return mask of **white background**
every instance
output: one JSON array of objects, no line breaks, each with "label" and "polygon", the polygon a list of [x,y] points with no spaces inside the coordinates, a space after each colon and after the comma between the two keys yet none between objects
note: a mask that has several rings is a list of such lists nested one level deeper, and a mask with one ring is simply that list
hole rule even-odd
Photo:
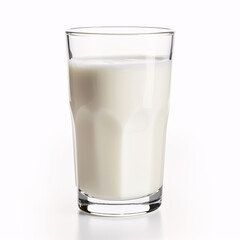
[{"label": "white background", "polygon": [[[200,1],[184,0],[150,0],[146,1],[132,0],[113,1],[107,0],[53,1],[1,0],[0,5],[0,239],[34,240],[41,239],[75,240],[142,239],[180,240],[211,239],[240,239],[240,126],[240,59],[240,50],[239,9],[237,0],[204,0]],[[163,198],[163,203],[160,209],[154,213],[137,217],[116,219],[87,216],[79,213],[76,200],[77,196],[74,180],[71,122],[68,100],[68,78],[65,30],[70,27],[97,25],[137,25],[170,27],[176,30],[171,98],[171,108],[168,129]]]}]

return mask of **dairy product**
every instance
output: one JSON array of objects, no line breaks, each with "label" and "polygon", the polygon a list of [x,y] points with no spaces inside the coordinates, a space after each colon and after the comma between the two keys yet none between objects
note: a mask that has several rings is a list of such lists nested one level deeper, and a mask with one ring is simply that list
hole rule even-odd
[{"label": "dairy product", "polygon": [[134,57],[127,57],[71,59],[69,63],[70,81],[70,102],[72,114],[75,151],[75,159],[76,181],[78,188],[90,196],[101,199],[112,200],[125,200],[143,197],[156,192],[162,185],[166,126],[167,122],[171,67],[171,61],[163,58]]}]

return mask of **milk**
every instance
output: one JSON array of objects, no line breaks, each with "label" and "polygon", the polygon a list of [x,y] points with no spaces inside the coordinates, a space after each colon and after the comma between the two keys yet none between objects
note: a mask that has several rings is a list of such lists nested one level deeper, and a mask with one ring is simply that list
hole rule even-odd
[{"label": "milk", "polygon": [[73,59],[69,60],[70,84],[70,101],[74,130],[76,181],[78,188],[90,196],[101,199],[110,200],[124,200],[140,198],[156,192],[162,185],[166,127],[168,115],[168,105],[171,68],[171,62],[163,58],[117,57],[113,58],[103,58]]}]

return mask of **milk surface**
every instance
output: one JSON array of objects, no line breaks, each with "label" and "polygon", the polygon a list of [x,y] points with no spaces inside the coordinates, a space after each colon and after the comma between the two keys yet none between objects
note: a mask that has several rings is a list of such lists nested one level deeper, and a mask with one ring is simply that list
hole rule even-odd
[{"label": "milk surface", "polygon": [[166,127],[168,115],[168,105],[171,69],[171,62],[163,58],[154,59],[137,57],[128,57],[76,59],[69,60],[70,84],[70,102],[74,129],[76,181],[78,188],[90,196],[97,198],[109,200],[125,200],[143,197],[156,192],[162,185]]}]

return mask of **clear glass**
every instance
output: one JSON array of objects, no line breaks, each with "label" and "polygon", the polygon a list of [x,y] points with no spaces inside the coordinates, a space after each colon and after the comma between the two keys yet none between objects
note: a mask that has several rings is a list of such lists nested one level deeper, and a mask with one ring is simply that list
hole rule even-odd
[{"label": "clear glass", "polygon": [[170,29],[153,27],[87,27],[83,28],[73,28],[66,31],[69,57],[69,69],[70,101],[73,129],[76,185],[78,189],[78,200],[79,208],[85,212],[97,215],[113,216],[139,214],[153,211],[161,205],[166,129],[169,107],[169,98],[173,41],[174,32]]}]

